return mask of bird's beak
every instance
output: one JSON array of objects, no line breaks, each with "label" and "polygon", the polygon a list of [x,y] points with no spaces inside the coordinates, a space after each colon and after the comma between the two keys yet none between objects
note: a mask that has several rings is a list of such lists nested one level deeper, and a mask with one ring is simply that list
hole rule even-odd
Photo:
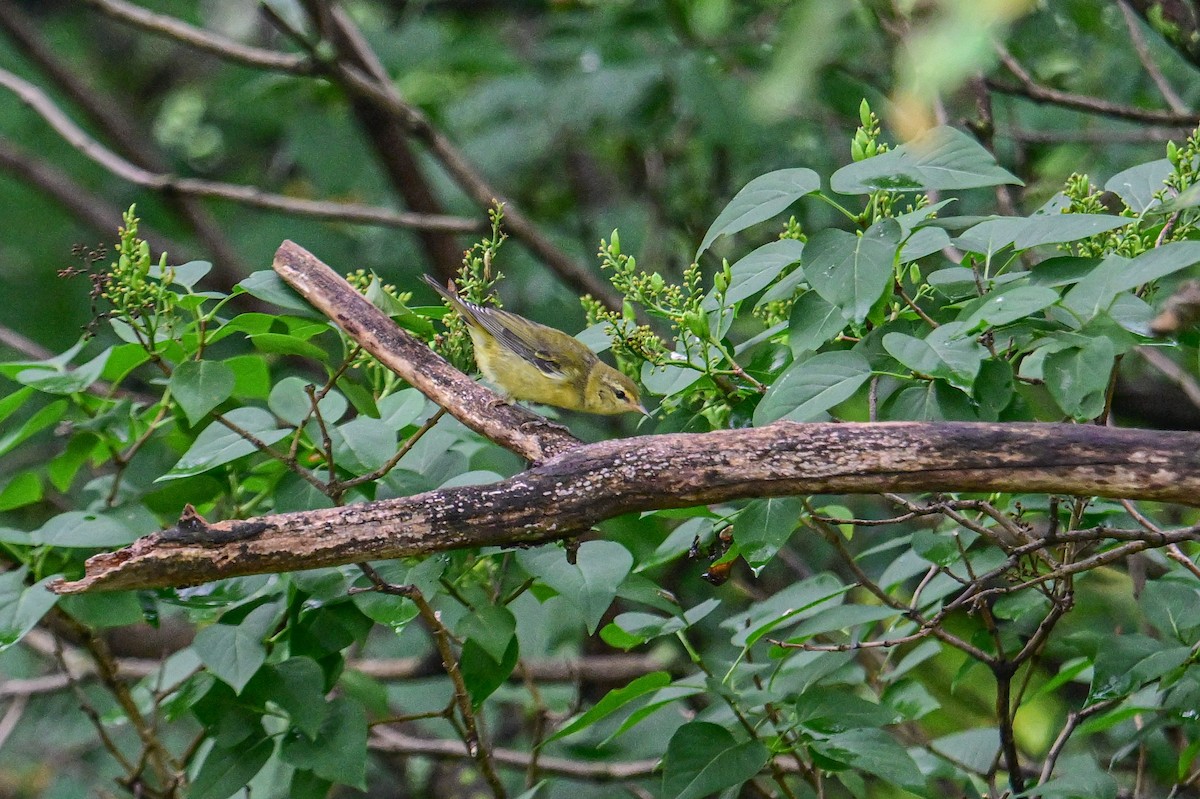
[{"label": "bird's beak", "polygon": [[640,404],[636,404],[630,409],[640,412],[643,416],[648,417],[652,417],[652,415],[644,406]]}]

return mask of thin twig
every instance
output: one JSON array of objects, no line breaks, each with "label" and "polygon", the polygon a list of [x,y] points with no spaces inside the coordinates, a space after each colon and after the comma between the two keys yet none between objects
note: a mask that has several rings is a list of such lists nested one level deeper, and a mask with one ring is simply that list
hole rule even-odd
[{"label": "thin twig", "polygon": [[1118,0],[1117,4],[1122,13],[1131,42],[1142,65],[1172,110],[1177,113],[1186,113],[1189,109],[1182,99],[1166,79],[1151,55],[1145,38],[1142,33],[1141,24],[1136,14],[1125,0]]},{"label": "thin twig", "polygon": [[1177,385],[1197,408],[1200,408],[1200,385],[1193,376],[1157,348],[1149,346],[1136,347],[1135,352],[1147,363]]},{"label": "thin twig", "polygon": [[450,633],[421,592],[413,585],[396,585],[386,582],[373,567],[366,563],[357,564],[377,591],[407,598],[414,603],[420,616],[431,634],[442,661],[443,667],[453,686],[454,698],[464,730],[464,743],[469,754],[476,762],[495,799],[506,799],[507,793],[494,768],[489,747],[481,740],[470,696],[454,653]]},{"label": "thin twig", "polygon": [[0,721],[0,747],[1,749],[21,719],[28,704],[29,694],[20,694],[15,696]]},{"label": "thin twig", "polygon": [[387,474],[419,441],[446,413],[446,408],[439,407],[437,411],[433,414],[414,432],[389,461],[372,472],[343,481],[339,481],[335,486],[340,489],[348,489],[363,483],[374,481]]},{"label": "thin twig", "polygon": [[1058,759],[1071,736],[1080,723],[1095,714],[1106,710],[1122,701],[1125,697],[1115,697],[1100,701],[1079,710],[1068,713],[1066,722],[1048,752],[1039,777],[1038,784],[1045,784],[1051,778]]}]

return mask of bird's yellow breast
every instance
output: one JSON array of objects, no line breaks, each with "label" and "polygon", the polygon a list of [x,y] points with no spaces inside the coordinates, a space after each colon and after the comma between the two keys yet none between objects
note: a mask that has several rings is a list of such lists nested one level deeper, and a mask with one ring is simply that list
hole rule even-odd
[{"label": "bird's yellow breast", "polygon": [[498,342],[485,332],[471,326],[469,330],[474,345],[476,362],[485,377],[514,399],[577,410],[582,409],[582,391],[586,375],[567,375],[562,378],[551,377]]}]

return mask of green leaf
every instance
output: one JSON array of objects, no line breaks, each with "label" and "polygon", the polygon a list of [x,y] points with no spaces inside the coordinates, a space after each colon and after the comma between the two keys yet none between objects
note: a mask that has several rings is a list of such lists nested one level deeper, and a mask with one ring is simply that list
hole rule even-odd
[{"label": "green leaf", "polygon": [[41,365],[22,371],[15,376],[16,381],[45,393],[56,394],[74,394],[85,390],[99,379],[113,350],[108,348],[90,361],[72,370],[68,370],[65,365],[51,364],[52,368],[46,368]]},{"label": "green leaf", "polygon": [[393,430],[397,431],[415,423],[421,416],[427,402],[426,397],[415,389],[405,389],[378,400],[378,406],[379,418]]},{"label": "green leaf", "polygon": [[967,730],[940,737],[933,741],[930,747],[932,751],[978,773],[986,773],[991,767],[1000,750],[1000,739],[999,732],[994,726]]},{"label": "green leaf", "polygon": [[[306,769],[297,768],[294,772],[286,794],[287,799],[325,799],[329,796],[332,785],[332,781],[321,778]],[[280,5],[273,0],[267,0],[265,6]]]},{"label": "green leaf", "polygon": [[1090,755],[1076,755],[1063,758],[1057,765],[1056,772],[1060,775],[1038,786],[1030,792],[1046,799],[1115,799],[1118,795],[1118,784],[1112,776],[1101,769]]},{"label": "green leaf", "polygon": [[753,422],[758,427],[780,420],[811,421],[818,419],[829,409],[851,397],[871,376],[871,367],[863,356],[853,351],[831,351],[817,354],[807,360],[795,363],[782,374],[768,390],[754,412]]},{"label": "green leaf", "polygon": [[988,359],[982,363],[974,384],[973,396],[978,406],[980,419],[984,421],[998,421],[1001,412],[1012,402],[1014,394],[1014,377],[1012,365],[1003,359]]},{"label": "green leaf", "polygon": [[811,236],[807,244],[803,266],[805,276],[809,283],[825,300],[841,309],[843,316],[860,325],[871,309],[892,283],[900,228],[891,220],[883,220],[892,224],[878,223],[861,236],[831,228],[819,231]]},{"label": "green leaf", "polygon": [[1042,245],[1070,242],[1132,224],[1135,220],[1129,217],[1099,214],[1036,213],[1028,217],[1005,217],[987,220],[966,230],[951,241],[955,246],[968,251],[986,254],[994,253],[1011,244],[1018,251]]},{"label": "green leaf", "polygon": [[1137,667],[1157,654],[1168,649],[1166,645],[1147,636],[1136,634],[1106,635],[1100,642],[1094,659],[1092,680],[1087,701],[1088,705],[1108,699],[1125,696],[1140,688],[1144,681],[1143,676],[1135,673]]},{"label": "green leaf", "polygon": [[212,673],[239,693],[262,666],[266,657],[266,651],[259,637],[244,627],[218,623],[203,629],[197,634],[192,647],[205,665]]},{"label": "green leaf", "polygon": [[979,305],[968,312],[965,309],[958,319],[967,333],[992,327],[998,327],[1027,317],[1055,303],[1060,297],[1052,288],[1033,286],[1021,286],[1009,290],[990,293]]},{"label": "green leaf", "polygon": [[68,511],[51,518],[33,534],[33,542],[58,547],[99,548],[125,546],[138,538],[139,534],[126,523],[112,515],[77,511]]},{"label": "green leaf", "polygon": [[649,393],[660,396],[670,396],[683,391],[705,376],[703,370],[668,364],[656,366],[647,361],[643,363],[640,375],[640,381],[646,388]]},{"label": "green leaf", "polygon": [[572,734],[590,726],[640,697],[665,687],[671,683],[671,676],[665,671],[655,671],[637,678],[626,686],[612,690],[593,706],[560,729],[547,739],[547,743]]},{"label": "green leaf", "polygon": [[842,603],[850,587],[829,573],[821,573],[797,583],[763,601],[756,603],[747,611],[722,621],[721,626],[735,631],[730,640],[732,645],[745,648],[752,646],[769,633],[786,625],[793,624]]},{"label": "green leaf", "polygon": [[561,548],[554,546],[518,551],[517,560],[525,571],[556,591],[566,602],[579,610],[590,634],[594,634],[601,618],[611,604],[621,584],[632,568],[634,558],[624,546],[612,541],[594,540],[585,542],[578,548],[575,564],[570,564]]},{"label": "green leaf", "polygon": [[290,334],[272,333],[262,333],[249,336],[251,342],[260,352],[305,357],[323,363],[328,360],[329,355],[326,351],[315,345]]},{"label": "green leaf", "polygon": [[[277,383],[272,389],[268,399],[268,407],[278,416],[291,425],[300,425],[311,418],[312,402],[306,389],[313,383],[297,377],[287,377]],[[336,390],[331,390],[316,404],[325,424],[331,425],[338,421],[346,412],[348,404],[344,396]]]},{"label": "green leaf", "polygon": [[235,381],[233,395],[243,399],[254,399],[259,400],[266,399],[271,388],[269,368],[262,357],[255,355],[244,355],[227,358],[222,362],[234,373]]},{"label": "green leaf", "polygon": [[889,784],[898,785],[920,795],[925,794],[925,781],[915,762],[905,749],[884,731],[877,729],[856,729],[832,735],[823,741],[817,741],[812,744],[815,760],[823,767],[836,768],[838,764],[877,776]]},{"label": "green leaf", "polygon": [[516,618],[508,608],[502,606],[487,605],[477,608],[474,612],[463,617],[455,631],[460,638],[472,640],[497,662],[501,662],[516,632]]},{"label": "green leaf", "polygon": [[255,297],[302,316],[317,318],[325,318],[302,297],[289,286],[272,270],[262,270],[253,273],[235,285],[235,292],[239,289]]},{"label": "green leaf", "polygon": [[976,141],[958,130],[945,126],[935,128],[907,143],[877,156],[845,166],[835,172],[830,179],[831,189],[841,194],[867,194],[875,191],[956,190],[1006,184],[1024,185],[1019,179],[997,165],[992,155]]},{"label": "green leaf", "polygon": [[755,776],[767,762],[770,753],[762,743],[752,740],[739,743],[730,732],[718,725],[707,722],[690,722],[677,729],[668,744],[664,760],[663,799],[703,799],[728,788],[740,785]]},{"label": "green leaf", "polygon": [[691,626],[707,616],[720,604],[719,600],[709,599],[686,611],[682,616],[660,616],[655,614],[640,612],[628,612],[619,614],[614,620],[601,631],[602,638],[612,646],[627,649],[657,637],[674,634]]},{"label": "green leaf", "polygon": [[0,653],[21,640],[56,603],[58,596],[45,587],[52,578],[48,577],[32,585],[26,585],[25,581],[28,574],[28,567],[22,566],[0,574]]},{"label": "green leaf", "polygon": [[17,429],[9,431],[0,437],[0,456],[6,454],[45,428],[55,424],[62,419],[68,407],[68,400],[60,399],[40,409],[20,425]]},{"label": "green leaf", "polygon": [[222,403],[232,395],[236,382],[236,377],[232,369],[223,363],[214,361],[185,361],[176,368],[169,382],[170,390],[183,409],[191,426],[203,419],[208,412]]},{"label": "green leaf", "polygon": [[35,392],[34,388],[25,387],[0,398],[0,422],[2,422],[24,405]]},{"label": "green leaf", "polygon": [[972,336],[967,336],[961,324],[956,322],[948,322],[929,332],[924,340],[936,353],[948,371],[938,374],[954,385],[969,393],[980,370],[982,362],[991,355],[987,349]]},{"label": "green leaf", "polygon": [[1170,636],[1184,644],[1194,644],[1197,631],[1200,627],[1200,593],[1192,585],[1160,579],[1148,582],[1137,602],[1149,622],[1163,635]]},{"label": "green leaf", "polygon": [[1118,294],[1191,266],[1200,261],[1200,242],[1191,241],[1169,243],[1151,250],[1131,260],[1114,255],[1108,256],[1088,275],[1079,281],[1063,298],[1063,305],[1086,321],[1108,308]]},{"label": "green leaf", "polygon": [[914,232],[904,240],[898,257],[899,263],[909,263],[942,250],[951,245],[950,237],[945,230],[937,227],[923,227]]},{"label": "green leaf", "polygon": [[379,420],[366,417],[360,417],[328,429],[336,462],[339,467],[348,469],[358,474],[364,474],[378,469],[386,464],[396,453],[396,432],[391,426]]},{"label": "green leaf", "polygon": [[809,351],[815,351],[832,339],[843,330],[847,323],[838,307],[828,302],[816,291],[808,291],[796,300],[790,313],[788,326],[789,332],[788,343],[794,357]]},{"label": "green leaf", "polygon": [[329,703],[329,710],[316,738],[312,740],[292,732],[284,739],[280,754],[283,760],[327,780],[365,790],[366,786],[365,774],[366,770],[368,725],[365,710],[358,702],[344,696],[336,698]]},{"label": "green leaf", "polygon": [[862,698],[846,689],[818,686],[806,691],[797,698],[796,705],[797,713],[796,722],[809,730],[824,734],[838,733],[853,729],[884,727],[902,721],[900,714],[892,708]]},{"label": "green leaf", "polygon": [[95,630],[127,626],[142,623],[146,617],[137,593],[132,591],[98,593],[97,592],[62,596],[59,607],[72,617]]},{"label": "green leaf", "polygon": [[961,553],[970,544],[970,539],[963,540],[960,545],[960,538],[959,531],[942,532],[926,529],[921,529],[914,532],[911,541],[912,551],[925,560],[942,567],[947,567],[961,560]]},{"label": "green leaf", "polygon": [[770,242],[759,247],[730,266],[731,278],[728,289],[723,296],[719,296],[714,288],[703,300],[702,308],[708,311],[715,310],[723,305],[728,307],[755,294],[768,286],[784,269],[800,260],[805,247],[804,243],[793,239],[783,239]]},{"label": "green leaf", "polygon": [[804,168],[793,168],[774,171],[760,176],[750,181],[721,212],[706,233],[695,255],[697,260],[720,235],[730,235],[777,215],[801,197],[820,190],[820,178],[813,170]]},{"label": "green leaf", "polygon": [[542,789],[549,784],[549,780],[543,779],[529,789],[516,796],[514,799],[538,799],[543,793]]},{"label": "green leaf", "polygon": [[751,500],[737,517],[734,526],[734,535],[743,555],[757,575],[766,564],[787,541],[798,524],[804,508],[803,500],[793,497],[775,497]]},{"label": "green leaf", "polygon": [[1048,391],[1065,414],[1078,421],[1084,421],[1096,418],[1103,412],[1107,390],[1114,364],[1115,354],[1112,343],[1107,337],[1094,337],[1083,347],[1071,347],[1047,354],[1042,369]]},{"label": "green leaf", "polygon": [[890,396],[882,405],[879,416],[882,421],[979,421],[978,416],[968,397],[960,391],[939,380],[934,380],[904,388]]},{"label": "green leaf", "polygon": [[[214,421],[203,430],[189,449],[167,473],[155,481],[159,482],[199,474],[258,451],[257,446],[220,422]],[[227,420],[252,434],[269,446],[281,440],[290,432],[276,427],[274,417],[261,408],[237,408],[224,416]]]},{"label": "green leaf", "polygon": [[280,663],[267,666],[259,671],[253,681],[255,685],[261,680],[265,697],[279,706],[288,716],[293,727],[311,739],[315,739],[328,711],[328,706],[325,700],[325,675],[319,664],[311,658],[299,656],[290,658]]},{"label": "green leaf", "polygon": [[519,654],[518,640],[515,635],[509,638],[506,648],[500,658],[494,658],[474,639],[469,639],[462,645],[459,667],[473,706],[477,708],[502,685],[506,682],[518,662]]},{"label": "green leaf", "polygon": [[188,790],[188,799],[227,799],[247,785],[254,776],[258,774],[270,759],[275,749],[274,739],[267,737],[260,737],[251,744],[228,747],[215,746],[210,749]]},{"label": "green leaf", "polygon": [[1166,180],[1173,168],[1169,160],[1164,158],[1137,165],[1113,175],[1104,185],[1104,190],[1117,194],[1131,210],[1139,214],[1160,203],[1153,195],[1164,189]]},{"label": "green leaf", "polygon": [[32,470],[14,474],[0,489],[0,512],[6,511],[32,504],[41,500],[43,496],[43,485],[41,476]]},{"label": "green leaf", "polygon": [[928,275],[927,282],[942,295],[951,300],[960,300],[967,297],[975,297],[979,290],[974,271],[965,267],[948,267],[933,272]]},{"label": "green leaf", "polygon": [[931,331],[924,340],[896,332],[886,334],[883,339],[884,349],[903,365],[919,374],[942,378],[956,387],[970,392],[982,362],[988,355],[987,350],[974,339],[957,337],[962,328],[956,323],[949,323]]},{"label": "green leaf", "polygon": [[834,631],[844,631],[881,620],[899,616],[899,611],[885,606],[855,605],[835,605],[821,610],[799,624],[787,640],[797,643],[802,642],[814,636]]}]

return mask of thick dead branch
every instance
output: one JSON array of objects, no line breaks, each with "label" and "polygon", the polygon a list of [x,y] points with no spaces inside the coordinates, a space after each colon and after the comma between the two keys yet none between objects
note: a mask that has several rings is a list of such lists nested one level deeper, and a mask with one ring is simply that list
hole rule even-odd
[{"label": "thick dead branch", "polygon": [[1150,499],[1200,505],[1200,434],[1148,431],[1059,424],[904,423],[854,424],[781,422],[762,428],[627,438],[579,446],[511,478],[491,485],[447,488],[412,496],[346,507],[263,516],[250,522],[226,522],[205,526],[203,544],[177,542],[179,528],[147,536],[121,551],[93,556],[82,579],[53,587],[60,593],[189,585],[232,576],[304,569],[486,546],[527,546],[575,536],[602,521],[624,513],[691,506],[746,498],[802,494],[955,491],[981,492],[1012,491]]}]

